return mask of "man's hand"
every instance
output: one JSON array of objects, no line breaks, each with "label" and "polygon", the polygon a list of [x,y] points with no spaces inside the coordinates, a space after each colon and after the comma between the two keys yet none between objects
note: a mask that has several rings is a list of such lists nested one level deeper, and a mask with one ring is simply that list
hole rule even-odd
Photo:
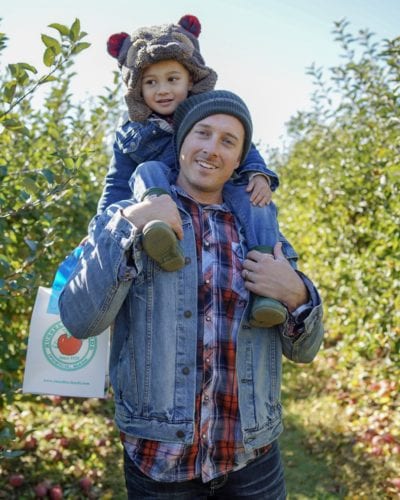
[{"label": "man's hand", "polygon": [[131,205],[123,209],[123,216],[131,222],[140,230],[149,222],[155,220],[160,220],[168,224],[176,234],[179,240],[183,240],[183,234],[182,221],[176,204],[169,195],[160,195],[162,196],[146,198],[143,202],[133,205]]},{"label": "man's hand", "polygon": [[263,253],[253,250],[248,253],[243,265],[242,277],[244,278],[246,288],[250,291],[261,296],[270,297],[275,299],[286,305],[290,312],[308,301],[308,292],[302,280],[289,263],[282,253],[282,243],[277,243],[274,248],[274,255]]},{"label": "man's hand", "polygon": [[272,192],[269,184],[267,179],[264,175],[258,174],[260,175],[254,175],[249,182],[246,191],[251,193],[250,200],[253,205],[262,207],[270,203],[272,196]]}]

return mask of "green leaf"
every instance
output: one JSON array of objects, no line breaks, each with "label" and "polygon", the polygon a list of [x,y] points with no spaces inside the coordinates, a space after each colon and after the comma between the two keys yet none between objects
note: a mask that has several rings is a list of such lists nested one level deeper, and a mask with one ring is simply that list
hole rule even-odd
[{"label": "green leaf", "polygon": [[6,128],[12,130],[22,129],[23,128],[23,124],[17,119],[6,119],[2,121],[2,125]]},{"label": "green leaf", "polygon": [[39,189],[38,186],[34,180],[29,177],[25,177],[22,182],[22,184],[26,192],[33,194],[38,192]]},{"label": "green leaf", "polygon": [[73,169],[74,167],[74,162],[73,158],[69,158],[67,157],[68,158],[63,158],[63,161],[65,165],[68,169]]},{"label": "green leaf", "polygon": [[11,450],[5,450],[2,452],[2,456],[7,459],[10,459],[19,457],[25,453],[25,451],[19,450],[9,451]]},{"label": "green leaf", "polygon": [[43,57],[43,61],[45,65],[49,67],[53,65],[55,61],[55,55],[52,49],[53,48],[48,47],[45,51]]},{"label": "green leaf", "polygon": [[76,44],[72,51],[72,53],[76,54],[86,49],[91,46],[91,44],[86,42],[84,42]]},{"label": "green leaf", "polygon": [[5,444],[14,439],[15,439],[16,435],[15,434],[15,430],[13,426],[9,424],[10,425],[5,426],[0,432],[0,442],[1,444]]},{"label": "green leaf", "polygon": [[18,69],[18,65],[16,64],[11,64],[13,63],[9,64],[8,63],[8,68],[12,76],[15,77],[17,74]]},{"label": "green leaf", "polygon": [[58,80],[58,78],[52,75],[46,75],[41,78],[40,79],[38,83],[40,84],[38,85],[42,85],[42,84]]},{"label": "green leaf", "polygon": [[47,169],[43,169],[41,172],[42,174],[46,179],[49,184],[53,184],[54,182],[55,177],[53,172],[51,170]]},{"label": "green leaf", "polygon": [[69,34],[69,29],[67,26],[57,23],[53,23],[49,25],[49,27],[57,30],[60,34],[64,36],[68,36]]},{"label": "green leaf", "polygon": [[10,103],[13,99],[15,94],[17,83],[15,80],[14,80],[7,82],[4,86],[4,100],[5,102]]},{"label": "green leaf", "polygon": [[75,19],[75,20],[72,25],[69,34],[70,38],[72,41],[76,41],[79,39],[80,29],[80,23],[79,19]]},{"label": "green leaf", "polygon": [[18,67],[19,66],[22,68],[35,74],[37,74],[37,69],[33,66],[27,63],[21,62],[22,63],[18,63]]},{"label": "green leaf", "polygon": [[42,33],[41,38],[43,42],[47,48],[52,48],[55,54],[56,55],[57,55],[62,52],[61,51],[61,46],[59,42],[55,39],[44,34],[43,35]]},{"label": "green leaf", "polygon": [[38,242],[25,237],[24,240],[26,244],[30,249],[32,252],[36,252],[38,244]]}]

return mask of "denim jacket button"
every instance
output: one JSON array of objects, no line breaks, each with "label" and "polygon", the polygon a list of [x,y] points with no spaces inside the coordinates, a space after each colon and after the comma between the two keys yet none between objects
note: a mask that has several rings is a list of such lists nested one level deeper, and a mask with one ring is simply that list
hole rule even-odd
[{"label": "denim jacket button", "polygon": [[187,309],[184,313],[184,317],[186,318],[190,318],[192,316],[192,312],[188,310]]},{"label": "denim jacket button", "polygon": [[176,432],[176,436],[179,438],[183,438],[185,435],[184,431],[180,430],[179,430]]},{"label": "denim jacket button", "polygon": [[182,370],[182,372],[184,375],[188,375],[190,371],[189,367],[184,367]]},{"label": "denim jacket button", "polygon": [[191,263],[191,258],[189,257],[185,257],[185,264],[187,265]]}]

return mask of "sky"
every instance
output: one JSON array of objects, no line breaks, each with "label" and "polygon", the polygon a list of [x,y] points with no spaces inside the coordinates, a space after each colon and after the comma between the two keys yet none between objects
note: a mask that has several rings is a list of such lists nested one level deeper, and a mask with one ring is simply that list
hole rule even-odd
[{"label": "sky", "polygon": [[89,34],[85,39],[93,45],[77,56],[72,90],[76,100],[102,94],[105,87],[111,85],[113,71],[117,69],[116,61],[106,53],[106,41],[111,34],[123,31],[130,33],[142,26],[177,22],[183,14],[195,14],[203,26],[199,40],[202,53],[207,64],[218,72],[217,88],[230,90],[240,95],[248,105],[254,121],[254,140],[268,147],[280,147],[285,141],[286,122],[299,111],[309,109],[312,90],[311,77],[306,74],[306,68],[313,63],[326,69],[338,63],[340,50],[332,32],[334,22],[346,18],[350,23],[350,31],[356,35],[360,29],[367,28],[375,34],[377,40],[399,36],[400,0],[206,0],[198,1],[150,0],[15,0],[6,4],[0,12],[0,30],[9,37],[8,44],[0,59],[0,65],[18,62],[26,62],[33,65],[40,71],[47,71],[42,63],[43,45],[40,38],[41,33],[57,37],[57,32],[47,26],[52,23],[71,25],[75,18],[79,18],[82,30]]}]

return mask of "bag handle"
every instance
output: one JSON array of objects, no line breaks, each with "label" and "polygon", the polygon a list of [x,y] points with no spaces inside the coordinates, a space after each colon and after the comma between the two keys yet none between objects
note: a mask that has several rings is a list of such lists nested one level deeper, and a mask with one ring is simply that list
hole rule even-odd
[{"label": "bag handle", "polygon": [[58,301],[59,296],[61,292],[76,266],[78,262],[83,250],[83,246],[78,246],[69,254],[59,266],[56,272],[51,289],[51,294],[47,310],[47,313],[54,314],[59,314]]}]

